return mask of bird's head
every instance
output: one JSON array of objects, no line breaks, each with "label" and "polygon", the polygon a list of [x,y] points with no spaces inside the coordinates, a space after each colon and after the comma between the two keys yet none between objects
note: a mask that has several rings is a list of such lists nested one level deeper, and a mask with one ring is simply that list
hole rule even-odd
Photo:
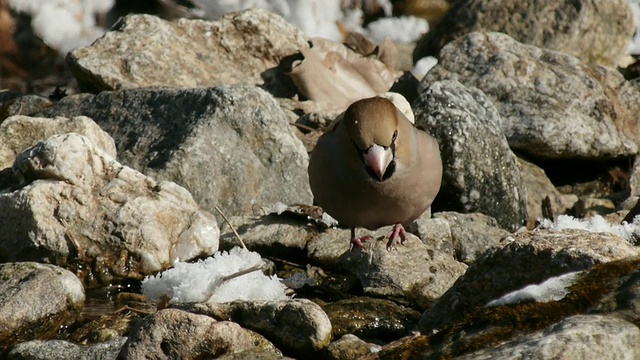
[{"label": "bird's head", "polygon": [[399,111],[391,101],[380,97],[373,97],[355,102],[345,111],[343,119],[347,133],[356,149],[367,172],[377,181],[383,181],[391,177],[396,169],[396,144],[398,140]]}]

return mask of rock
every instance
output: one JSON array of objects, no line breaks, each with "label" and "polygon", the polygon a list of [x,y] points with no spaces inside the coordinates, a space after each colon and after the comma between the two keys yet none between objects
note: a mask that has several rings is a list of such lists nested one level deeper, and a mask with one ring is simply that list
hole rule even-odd
[{"label": "rock", "polygon": [[629,177],[628,181],[630,193],[632,196],[636,196],[640,195],[640,157],[636,156],[633,161],[633,165],[629,171]]},{"label": "rock", "polygon": [[428,247],[442,252],[453,257],[455,253],[454,249],[455,245],[452,236],[452,231],[449,224],[446,220],[438,218],[431,218],[430,211],[427,217],[423,215],[410,224],[407,230],[417,236]]},{"label": "rock", "polygon": [[531,229],[535,227],[537,222],[543,218],[543,202],[546,197],[549,197],[553,216],[563,215],[572,208],[578,200],[577,196],[573,194],[564,194],[560,193],[546,175],[545,171],[534,164],[519,158],[518,159],[521,169],[521,174],[527,190],[527,227]]},{"label": "rock", "polygon": [[499,244],[500,240],[509,235],[509,232],[498,227],[496,220],[492,217],[483,214],[477,213],[464,214],[452,212],[439,212],[433,215],[437,219],[442,219],[448,222],[451,232],[452,240],[455,250],[455,256],[456,260],[466,263],[472,262],[479,256],[491,247]]},{"label": "rock", "polygon": [[595,314],[601,314],[612,315],[630,322],[636,324],[640,323],[640,270],[632,269],[633,270],[609,284],[614,289],[607,294],[594,305],[590,308],[590,313]]},{"label": "rock", "polygon": [[626,0],[567,1],[543,0],[532,4],[524,3],[517,0],[471,0],[454,4],[444,18],[419,41],[413,55],[414,61],[428,55],[436,56],[445,45],[471,32],[478,31],[494,31],[507,34],[521,42],[552,50],[566,52],[585,61],[611,66],[615,66],[626,51],[635,29],[632,12]]},{"label": "rock", "polygon": [[215,219],[210,213],[200,210],[189,193],[183,188],[169,182],[158,183],[136,171],[120,164],[85,137],[74,133],[52,136],[20,154],[13,165],[15,181],[12,185],[13,190],[0,193],[0,261],[18,261],[31,260],[46,261],[73,269],[87,284],[104,283],[128,277],[140,279],[170,266],[179,260],[185,261],[195,257],[214,253],[218,248],[219,231]]},{"label": "rock", "polygon": [[274,342],[278,348],[291,352],[301,357],[307,357],[311,354],[324,348],[328,345],[331,339],[331,323],[324,311],[316,304],[306,299],[296,299],[284,301],[256,301],[252,302],[238,301],[218,304],[214,303],[200,303],[177,305],[187,311],[210,316],[217,319],[228,319],[237,323],[246,328],[256,331]]},{"label": "rock", "polygon": [[550,359],[635,359],[640,357],[640,348],[638,344],[640,340],[640,330],[636,325],[617,318],[597,315],[576,315],[565,319],[542,330],[522,336],[495,347],[491,347],[458,357],[455,359],[470,360],[527,358]]},{"label": "rock", "polygon": [[465,265],[456,261],[450,256],[428,247],[417,238],[408,232],[405,243],[397,247],[397,251],[388,251],[386,237],[390,231],[391,227],[384,227],[372,234],[375,240],[367,242],[365,246],[366,252],[360,251],[353,251],[343,254],[341,261],[345,269],[355,274],[359,279],[366,294],[376,296],[405,298],[421,308],[426,308],[451,287],[458,277],[462,275],[466,269]]},{"label": "rock", "polygon": [[51,106],[52,102],[48,98],[37,95],[33,95],[16,93],[10,94],[12,96],[6,97],[1,96],[12,91],[4,91],[0,93],[0,107],[2,109],[0,115],[0,120],[8,118],[8,117],[34,113],[41,110],[47,106]]},{"label": "rock", "polygon": [[456,81],[445,81],[432,83],[420,92],[417,100],[413,103],[417,126],[422,126],[438,140],[443,161],[443,183],[439,193],[432,207],[434,211],[448,210],[465,213],[478,212],[495,217],[501,227],[514,230],[523,225],[526,218],[526,192],[516,157],[510,149],[501,128],[501,118],[491,101],[478,89],[468,88]]},{"label": "rock", "polygon": [[358,337],[363,338],[391,341],[406,335],[414,328],[420,318],[420,313],[412,309],[401,306],[389,300],[361,297],[341,300],[322,306],[331,322],[333,333],[333,338],[338,339],[347,334],[352,334]]},{"label": "rock", "polygon": [[421,82],[419,89],[427,88],[434,82],[443,79],[457,80],[470,87],[476,87],[485,93],[498,110],[502,119],[501,126],[511,148],[533,156],[551,159],[595,159],[634,156],[639,152],[640,127],[635,117],[640,111],[640,90],[630,83],[615,69],[582,63],[573,56],[520,43],[505,34],[473,32],[458,39],[442,49],[438,63]]},{"label": "rock", "polygon": [[[313,233],[308,229],[298,220],[276,215],[266,215],[259,217],[240,216],[229,218],[230,222],[236,230],[249,250],[258,252],[264,256],[275,256],[287,258],[295,258],[304,255],[307,242]],[[221,226],[221,249],[228,250],[239,245],[237,238],[226,222]]]},{"label": "rock", "polygon": [[619,236],[605,233],[592,233],[581,230],[567,230],[555,231],[540,230],[531,232],[522,232],[505,239],[504,245],[491,248],[475,261],[458,281],[424,313],[417,328],[424,334],[456,322],[473,310],[486,305],[489,301],[530,284],[538,284],[549,278],[570,272],[588,269],[597,264],[640,255],[640,251]]},{"label": "rock", "polygon": [[[476,354],[484,358],[488,356],[492,358],[566,358],[552,353],[542,355],[534,352],[538,349],[555,350],[558,346],[570,353],[577,346],[584,347],[583,336],[592,333],[596,336],[611,325],[617,328],[609,333],[616,333],[624,337],[628,336],[628,326],[614,317],[621,314],[613,314],[604,309],[596,310],[605,316],[585,316],[585,313],[594,311],[594,306],[607,297],[625,295],[617,292],[629,278],[640,271],[640,257],[633,257],[594,265],[590,270],[573,273],[572,280],[561,285],[557,277],[552,297],[545,300],[540,292],[528,301],[523,301],[505,306],[488,306],[476,308],[455,323],[448,325],[429,335],[420,335],[402,338],[385,346],[372,358],[389,359],[402,357],[416,359],[458,358],[463,355]],[[593,340],[588,348],[592,346],[607,345],[608,341]],[[526,351],[521,354],[502,354],[501,351],[520,351],[523,347]],[[577,329],[581,335],[574,337],[572,329]],[[610,324],[609,319],[615,319],[618,323]],[[556,332],[562,332],[561,336],[556,339]],[[528,285],[528,293],[534,294]],[[533,344],[528,343],[529,339],[534,339]],[[605,323],[605,327],[600,327],[600,323]],[[566,359],[574,359],[573,355]]]},{"label": "rock", "polygon": [[235,353],[226,354],[215,358],[218,360],[296,360],[289,357],[285,357],[280,354],[270,351],[259,348],[254,348],[246,350]]},{"label": "rock", "polygon": [[53,119],[43,118],[35,118],[18,115],[9,117],[0,123],[0,169],[11,167],[16,157],[19,153],[54,134],[61,134],[73,132],[83,135],[90,139],[96,146],[104,151],[112,157],[116,157],[116,150],[114,140],[94,122],[90,119],[82,116],[71,118],[57,117]]},{"label": "rock", "polygon": [[90,46],[73,50],[68,54],[67,61],[81,88],[93,92],[154,86],[162,86],[186,88],[215,86],[225,84],[261,84],[267,71],[276,67],[282,58],[308,46],[306,37],[300,30],[273,13],[263,10],[253,9],[237,13],[230,13],[215,21],[180,19],[171,23],[149,15],[130,15],[121,19],[102,37]]},{"label": "rock", "polygon": [[[146,311],[150,313],[156,310],[157,304],[150,303],[140,294],[135,294],[142,298],[137,301],[124,301],[120,300],[133,294],[121,292],[116,297],[115,308],[135,308],[141,311],[139,316],[132,316],[132,314],[126,311],[118,311],[94,317],[85,316],[79,323],[83,325],[79,327],[75,326],[69,336],[65,336],[65,340],[77,344],[86,344],[105,343],[118,338],[126,337],[133,327],[137,325],[144,313],[142,311]],[[107,287],[101,289],[91,290],[87,296],[89,299],[86,309],[85,314],[96,308],[102,309],[101,306],[110,306],[103,303],[98,300],[99,305],[96,305],[96,300],[101,296],[108,297],[110,292],[115,287]],[[87,349],[82,347],[78,349]]]},{"label": "rock", "polygon": [[119,337],[109,341],[88,346],[79,345],[63,340],[55,340],[45,341],[37,340],[25,342],[17,345],[7,354],[7,359],[14,360],[39,360],[62,359],[90,360],[95,359],[101,359],[105,360],[112,359],[116,359],[122,347],[128,338],[124,337]]},{"label": "rock", "polygon": [[124,164],[155,178],[175,182],[188,189],[200,206],[212,212],[217,204],[228,215],[252,215],[262,205],[270,205],[279,201],[285,203],[312,203],[312,196],[308,184],[307,166],[308,156],[301,142],[294,135],[286,117],[272,96],[257,87],[238,85],[203,89],[137,89],[112,92],[103,92],[98,95],[80,95],[67,97],[43,112],[47,116],[62,114],[85,115],[91,117],[114,138],[119,152],[119,158]]},{"label": "rock", "polygon": [[360,339],[356,336],[351,334],[346,334],[339,339],[329,344],[323,356],[323,359],[328,360],[355,360],[364,358],[366,356],[379,351],[380,347],[379,345],[372,344]]},{"label": "rock", "polygon": [[151,358],[155,359],[204,358],[214,358],[223,354],[239,352],[254,347],[252,335],[237,324],[229,321],[217,321],[208,316],[189,313],[176,309],[163,309],[145,318],[139,326],[133,330],[123,347],[118,358],[133,359]]},{"label": "rock", "polygon": [[70,272],[54,265],[29,262],[9,263],[0,264],[0,325],[0,354],[5,353],[12,345],[29,340],[44,339],[54,336],[60,327],[70,325],[75,321],[83,307],[85,297],[82,285],[76,276]]},{"label": "rock", "polygon": [[[640,196],[635,195],[631,195],[617,206],[615,210],[622,211],[629,211],[633,209],[637,204],[640,199]],[[628,221],[631,222],[633,221]]]},{"label": "rock", "polygon": [[598,215],[604,216],[615,212],[616,207],[613,201],[609,199],[603,198],[605,199],[588,197],[579,199],[574,206],[574,213],[576,217],[581,218],[589,218]]},{"label": "rock", "polygon": [[[315,234],[307,243],[306,250],[307,260],[324,268],[339,271],[344,271],[340,258],[343,254],[349,251],[351,246],[350,239],[350,230],[338,228],[330,228],[319,232],[312,230]],[[363,234],[365,230],[359,230]]]}]

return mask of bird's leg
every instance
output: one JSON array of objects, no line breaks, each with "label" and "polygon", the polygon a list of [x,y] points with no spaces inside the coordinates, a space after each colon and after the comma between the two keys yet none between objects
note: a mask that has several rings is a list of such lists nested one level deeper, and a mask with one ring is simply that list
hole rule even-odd
[{"label": "bird's leg", "polygon": [[351,241],[350,250],[353,250],[355,244],[360,250],[364,250],[364,246],[363,243],[367,241],[373,240],[373,236],[365,236],[358,238],[356,238],[355,233],[355,228],[351,228]]},{"label": "bird's leg", "polygon": [[[401,243],[400,244],[404,243],[407,237],[406,232],[403,226],[403,225],[398,223],[394,225],[392,230],[390,234],[389,235],[389,241],[387,244],[387,250],[395,249],[398,243],[399,242]],[[400,241],[397,240],[400,238]]]}]

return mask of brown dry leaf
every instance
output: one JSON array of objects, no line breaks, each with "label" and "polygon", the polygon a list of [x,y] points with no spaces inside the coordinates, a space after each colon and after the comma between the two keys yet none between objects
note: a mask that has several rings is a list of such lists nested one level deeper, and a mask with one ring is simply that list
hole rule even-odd
[{"label": "brown dry leaf", "polygon": [[13,38],[14,24],[12,16],[10,12],[7,0],[0,0],[0,55],[18,55],[18,49]]},{"label": "brown dry leaf", "polygon": [[[287,73],[292,79],[301,94],[317,103],[318,107],[326,111],[342,110],[355,101],[387,92],[402,73],[394,70],[374,56],[362,56],[341,43],[319,38],[311,39],[312,48],[300,50],[303,59],[293,63],[291,71]],[[388,55],[393,52],[386,49]]]},{"label": "brown dry leaf", "polygon": [[[5,77],[9,74],[23,76],[27,74],[15,63],[15,59],[19,54],[19,50],[14,40],[13,34],[14,30],[14,23],[7,0],[0,0],[0,78]],[[0,86],[0,90],[2,90],[2,86]]]},{"label": "brown dry leaf", "polygon": [[432,27],[439,22],[442,17],[446,14],[450,7],[450,1],[446,0],[407,0],[404,6],[406,15],[411,15],[423,18],[427,20]]},{"label": "brown dry leaf", "polygon": [[346,34],[345,45],[361,55],[368,56],[374,54],[377,50],[377,45],[372,41],[362,34],[357,32],[347,32]]}]

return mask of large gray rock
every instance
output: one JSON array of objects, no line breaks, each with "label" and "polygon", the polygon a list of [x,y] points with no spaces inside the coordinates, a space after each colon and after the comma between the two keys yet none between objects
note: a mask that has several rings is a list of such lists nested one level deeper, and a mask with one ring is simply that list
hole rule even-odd
[{"label": "large gray rock", "polygon": [[569,53],[585,61],[608,65],[617,65],[617,62],[625,53],[635,30],[633,15],[626,0],[561,1],[555,0],[538,0],[532,3],[515,0],[469,0],[455,2],[445,16],[418,43],[414,53],[414,61],[428,55],[434,56],[448,43],[472,31],[493,31],[505,33],[521,42],[545,48]]},{"label": "large gray rock", "polygon": [[473,32],[454,41],[441,50],[438,64],[425,77],[419,87],[424,90],[436,81],[444,79],[455,79],[468,86],[480,89],[488,96],[500,113],[503,132],[512,148],[538,157],[555,158],[584,158],[588,159],[636,155],[640,149],[640,126],[636,116],[640,111],[640,91],[630,83],[615,69],[583,63],[573,56],[520,43],[506,34]]},{"label": "large gray rock", "polygon": [[440,192],[433,205],[434,209],[455,211],[465,213],[478,212],[495,217],[501,227],[514,230],[523,225],[526,218],[526,192],[516,157],[510,149],[501,127],[502,120],[496,109],[487,96],[477,89],[465,86],[458,82],[446,80],[429,84],[428,88],[422,89],[413,105],[417,126],[422,126],[438,140],[443,161],[443,181]]},{"label": "large gray rock", "polygon": [[635,324],[640,323],[640,271],[637,270],[640,259],[636,259],[636,269],[632,269],[624,276],[615,280],[611,285],[615,285],[615,289],[597,302],[590,310],[591,313],[598,314],[610,314]]},{"label": "large gray rock", "polygon": [[[258,252],[264,256],[274,256],[294,259],[299,256],[304,255],[307,242],[315,235],[311,227],[305,226],[298,220],[276,215],[267,215],[259,217],[239,216],[228,218],[229,222],[237,232],[249,250]],[[221,227],[221,248],[227,250],[239,245],[238,240],[229,225],[225,222]]]},{"label": "large gray rock", "polygon": [[119,354],[119,358],[126,359],[187,359],[214,358],[229,353],[234,353],[253,348],[254,335],[241,327],[237,324],[229,321],[217,321],[209,316],[194,314],[176,309],[163,309],[145,318],[139,326],[133,330]]},{"label": "large gray rock", "polygon": [[[320,231],[312,228],[311,231],[316,235],[307,241],[306,252],[307,257],[311,263],[316,264],[326,269],[330,269],[338,271],[344,271],[343,267],[341,263],[341,256],[350,250],[351,245],[350,240],[350,230],[342,228],[330,228]],[[364,230],[360,229],[358,233],[362,236],[369,233]]]},{"label": "large gray rock", "polygon": [[16,261],[31,260],[46,261],[68,267],[90,284],[96,281],[109,282],[116,278],[140,278],[171,266],[174,262],[214,253],[218,248],[219,232],[215,218],[210,213],[200,210],[188,191],[171,182],[156,182],[140,173],[119,163],[84,136],[72,133],[52,136],[20,154],[13,165],[14,181],[11,185],[12,190],[0,193],[0,261]]},{"label": "large gray rock", "polygon": [[455,247],[459,244],[455,244],[452,235],[452,230],[448,221],[440,218],[431,218],[431,214],[427,213],[428,216],[422,215],[407,227],[407,231],[411,232],[420,238],[423,243],[429,247],[443,252],[455,258]]},{"label": "large gray rock", "polygon": [[531,284],[538,284],[549,278],[570,272],[588,269],[597,264],[640,255],[640,250],[617,235],[605,233],[592,233],[582,230],[568,230],[556,231],[539,230],[531,232],[522,232],[504,240],[503,245],[491,248],[476,260],[459,280],[424,313],[418,327],[424,334],[458,321],[465,315],[503,295]]},{"label": "large gray rock", "polygon": [[262,84],[264,72],[277,66],[282,58],[308,46],[306,37],[300,30],[273,13],[263,10],[254,9],[229,14],[216,21],[209,21],[180,19],[172,23],[150,15],[130,15],[121,19],[112,29],[90,46],[73,50],[68,54],[67,61],[81,88],[94,91],[125,89],[150,86],[191,87],[205,87],[226,84]]},{"label": "large gray rock", "polygon": [[24,150],[49,137],[55,134],[61,134],[73,132],[83,135],[90,139],[94,144],[112,157],[116,157],[116,148],[113,139],[93,121],[87,117],[81,116],[71,118],[57,117],[52,119],[48,118],[41,118],[16,115],[3,120],[0,124],[0,170],[12,166],[16,156]]},{"label": "large gray rock", "polygon": [[621,359],[630,360],[640,358],[640,329],[632,323],[611,316],[591,315],[577,315],[567,318],[540,331],[522,336],[497,346],[488,348],[458,357],[455,359],[468,360],[511,359],[521,358],[536,359]]},{"label": "large gray rock", "polygon": [[284,301],[236,301],[228,303],[199,303],[180,305],[176,306],[190,312],[207,315],[220,320],[229,319],[248,329],[254,330],[272,341],[280,348],[296,354],[302,358],[308,358],[312,354],[326,347],[331,340],[332,328],[330,320],[320,306],[306,299],[296,299]]},{"label": "large gray rock", "polygon": [[70,325],[75,321],[83,306],[85,297],[82,285],[78,278],[69,271],[53,265],[28,262],[21,263],[8,263],[0,264],[0,354],[4,353],[14,344],[31,340],[51,338],[61,326]]},{"label": "large gray rock", "polygon": [[521,169],[522,178],[526,185],[527,191],[527,228],[534,228],[537,222],[543,218],[543,204],[547,196],[550,202],[552,212],[554,217],[567,213],[575,204],[579,200],[577,195],[571,194],[566,194],[560,193],[548,177],[543,169],[518,157],[518,159]]},{"label": "large gray rock", "polygon": [[[575,272],[547,280],[541,287],[529,286],[523,288],[519,297],[505,306],[494,304],[474,309],[453,324],[443,326],[436,332],[402,338],[382,348],[372,359],[384,359],[399,358],[402,353],[413,359],[472,358],[510,359],[515,358],[556,359],[592,358],[585,352],[593,352],[597,358],[610,359],[635,359],[639,350],[637,343],[637,315],[628,316],[635,304],[633,283],[640,268],[640,258],[632,255],[631,257],[596,265],[587,271]],[[624,313],[600,305],[610,305],[613,298],[623,309]],[[612,346],[610,356],[604,354],[608,345]]]},{"label": "large gray rock", "polygon": [[15,346],[7,355],[7,359],[12,360],[39,360],[62,359],[85,360],[115,360],[120,352],[122,347],[128,338],[125,337],[117,337],[117,338],[101,343],[85,346],[62,340],[51,340],[47,341],[35,340],[22,343]]},{"label": "large gray rock", "polygon": [[630,195],[635,196],[640,195],[640,156],[634,156],[633,164],[630,170],[628,183],[629,181]]},{"label": "large gray rock", "polygon": [[135,89],[89,95],[69,96],[44,111],[49,117],[61,114],[90,116],[115,139],[121,162],[157,179],[173,181],[188,189],[199,204],[212,213],[217,204],[229,215],[252,214],[262,206],[280,201],[284,203],[311,203],[312,197],[308,184],[307,166],[308,156],[300,140],[296,138],[285,115],[271,95],[256,87],[237,85],[203,89]]},{"label": "large gray rock", "polygon": [[357,297],[349,299],[345,299],[324,305],[323,309],[331,321],[334,340],[348,334],[352,334],[362,338],[391,341],[406,335],[414,328],[420,317],[420,313],[415,310],[397,304],[389,300],[364,297]]},{"label": "large gray rock", "polygon": [[456,260],[466,263],[472,262],[479,256],[491,247],[499,244],[499,241],[511,233],[498,227],[496,220],[492,217],[478,213],[463,214],[454,212],[439,212],[434,214],[434,218],[446,220],[449,224]]},{"label": "large gray rock", "polygon": [[426,308],[447,291],[466,270],[466,265],[454,260],[452,256],[431,248],[426,245],[413,235],[408,233],[407,240],[392,251],[387,250],[387,242],[385,238],[389,233],[392,227],[384,227],[372,234],[375,240],[370,241],[365,244],[365,252],[357,250],[344,253],[341,258],[343,267],[357,276],[365,293],[376,296],[405,298],[421,308]]},{"label": "large gray rock", "polygon": [[373,354],[380,350],[380,345],[369,343],[351,334],[346,334],[339,339],[333,342],[328,346],[323,355],[323,359],[330,360],[353,360],[366,358],[367,355]]}]

